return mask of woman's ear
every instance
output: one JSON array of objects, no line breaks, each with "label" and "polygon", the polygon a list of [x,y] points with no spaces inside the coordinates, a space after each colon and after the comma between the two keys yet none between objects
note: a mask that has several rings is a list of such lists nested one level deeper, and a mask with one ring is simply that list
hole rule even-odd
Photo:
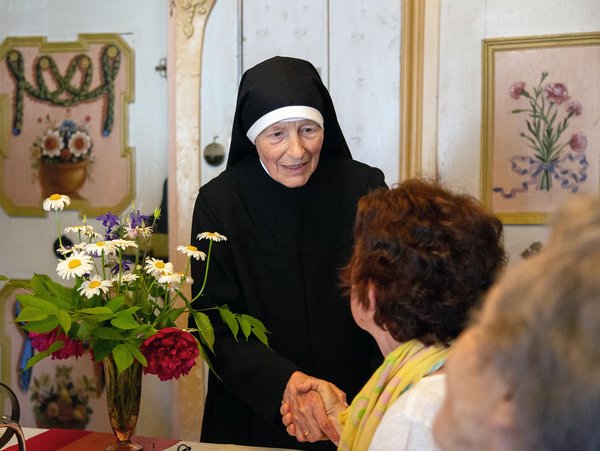
[{"label": "woman's ear", "polygon": [[375,309],[377,298],[377,288],[375,284],[373,282],[369,281],[368,286],[368,294],[367,292],[369,304],[368,305],[368,311],[374,311]]}]

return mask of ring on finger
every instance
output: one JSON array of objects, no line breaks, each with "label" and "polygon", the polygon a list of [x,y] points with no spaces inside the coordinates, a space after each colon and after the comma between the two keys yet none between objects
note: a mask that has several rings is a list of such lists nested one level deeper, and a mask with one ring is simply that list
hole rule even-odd
[{"label": "ring on finger", "polygon": [[308,428],[304,433],[303,435],[306,437],[307,436],[310,434],[310,430]]}]

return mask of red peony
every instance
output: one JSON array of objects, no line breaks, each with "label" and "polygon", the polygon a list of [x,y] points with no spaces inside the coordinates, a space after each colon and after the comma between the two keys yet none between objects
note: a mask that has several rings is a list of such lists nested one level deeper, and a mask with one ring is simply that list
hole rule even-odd
[{"label": "red peony", "polygon": [[66,359],[72,356],[78,357],[82,355],[85,350],[83,343],[71,339],[58,329],[55,329],[49,332],[41,334],[42,333],[29,332],[29,337],[31,340],[33,348],[40,352],[47,350],[55,341],[62,341],[64,344],[63,348],[51,354],[51,359]]},{"label": "red peony", "polygon": [[195,338],[189,333],[177,328],[170,327],[161,329],[154,335],[145,340],[141,350],[147,360],[147,365],[144,369],[144,374],[154,374],[158,376],[161,381],[172,379],[177,379],[182,375],[187,375],[196,362],[199,353],[198,344]]}]

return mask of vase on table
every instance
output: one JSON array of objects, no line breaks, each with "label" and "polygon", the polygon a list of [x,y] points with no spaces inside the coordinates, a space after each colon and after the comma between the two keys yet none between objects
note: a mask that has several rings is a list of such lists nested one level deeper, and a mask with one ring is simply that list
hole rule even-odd
[{"label": "vase on table", "polygon": [[143,450],[142,446],[132,442],[131,438],[134,432],[138,418],[141,395],[142,373],[142,365],[136,361],[119,375],[113,356],[108,356],[102,360],[104,368],[107,406],[110,423],[117,440],[115,444],[107,447],[105,451],[116,451]]}]

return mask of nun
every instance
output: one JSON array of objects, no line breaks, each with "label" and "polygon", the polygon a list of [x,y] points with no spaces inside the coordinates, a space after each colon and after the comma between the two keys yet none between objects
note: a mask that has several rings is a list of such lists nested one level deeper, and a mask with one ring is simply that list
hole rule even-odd
[{"label": "nun", "polygon": [[[204,231],[218,231],[229,239],[213,249],[209,277],[202,297],[195,302],[207,307],[226,304],[236,313],[246,313],[260,319],[269,331],[269,348],[253,338],[235,340],[218,316],[211,318],[216,338],[211,360],[217,375],[210,373],[200,441],[283,448],[332,449],[332,442],[300,443],[286,433],[279,411],[283,399],[308,412],[326,414],[316,392],[301,395],[294,389],[310,375],[330,381],[340,390],[340,397],[353,398],[381,361],[375,341],[353,321],[346,293],[340,288],[339,269],[347,263],[352,251],[354,221],[358,199],[375,188],[386,187],[383,171],[353,160],[338,121],[331,97],[314,66],[305,60],[277,56],[258,64],[244,73],[239,88],[226,170],[198,190],[192,221],[192,243],[199,245],[197,235]],[[311,418],[311,429],[297,432],[310,441],[319,441],[324,434]],[[191,267],[194,280],[204,280],[201,265],[197,262]],[[197,295],[200,283],[191,288]]]}]

